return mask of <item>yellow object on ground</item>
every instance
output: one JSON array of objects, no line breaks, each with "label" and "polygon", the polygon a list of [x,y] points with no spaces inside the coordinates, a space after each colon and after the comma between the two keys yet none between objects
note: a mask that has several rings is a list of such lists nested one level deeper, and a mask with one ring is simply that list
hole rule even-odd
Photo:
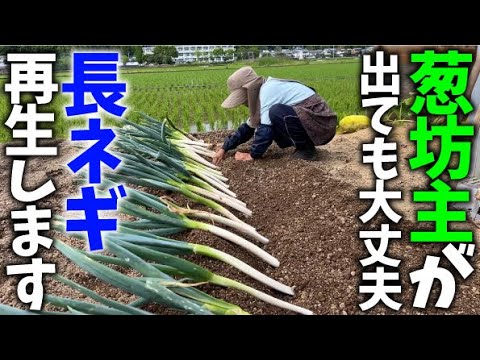
[{"label": "yellow object on ground", "polygon": [[367,116],[361,115],[349,115],[340,120],[336,133],[338,134],[351,133],[370,127],[370,120]]}]

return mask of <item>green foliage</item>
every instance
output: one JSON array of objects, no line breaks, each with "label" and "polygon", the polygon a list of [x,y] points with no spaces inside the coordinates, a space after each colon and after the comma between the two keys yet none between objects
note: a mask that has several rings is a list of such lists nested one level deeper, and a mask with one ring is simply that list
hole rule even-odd
[{"label": "green foliage", "polygon": [[196,49],[194,53],[197,60],[197,61],[201,61],[203,54],[203,52],[198,49]]},{"label": "green foliage", "polygon": [[136,59],[136,60],[139,64],[143,64],[145,61],[145,60],[142,47],[140,46],[136,46],[134,50],[134,55]]},{"label": "green foliage", "polygon": [[265,66],[284,65],[298,62],[298,60],[293,60],[292,62],[292,59],[285,56],[264,56],[254,61],[259,66]]},{"label": "green foliage", "polygon": [[174,63],[173,58],[177,57],[178,53],[175,47],[176,46],[166,46],[162,45],[160,46],[155,46],[154,48],[153,55],[151,59],[153,63],[158,64],[172,64]]},{"label": "green foliage", "polygon": [[212,56],[215,58],[222,58],[225,54],[225,50],[224,52],[223,48],[218,47],[216,48],[212,51]]},{"label": "green foliage", "polygon": [[233,49],[229,49],[225,51],[225,60],[230,60],[234,58],[235,54],[235,50]]},{"label": "green foliage", "polygon": [[255,46],[241,46],[237,48],[236,53],[238,58],[241,59],[254,59],[259,57],[260,50],[259,47]]},{"label": "green foliage", "polygon": [[[168,115],[177,126],[187,131],[207,131],[212,129],[236,127],[248,117],[248,109],[243,106],[228,111],[219,106],[228,94],[226,80],[237,68],[245,64],[240,63],[207,67],[201,66],[135,69],[122,71],[121,78],[128,83],[128,95],[122,102],[130,108],[126,116],[135,117],[134,110],[141,111],[158,118]],[[358,60],[346,62],[334,61],[328,62],[322,61],[305,64],[291,60],[288,66],[277,66],[278,64],[266,67],[256,66],[264,58],[260,58],[253,65],[259,75],[295,79],[315,88],[318,92],[338,114],[339,119],[351,114],[364,114],[359,97],[359,77],[361,64]],[[54,136],[65,138],[69,135],[69,128],[77,127],[84,123],[85,119],[65,118],[64,107],[72,102],[70,95],[59,94],[54,96],[54,101],[41,111],[55,111]],[[0,120],[0,142],[8,141],[11,131],[3,125],[10,113],[9,96],[3,91],[7,76],[0,79]],[[60,83],[67,80],[70,76],[64,73],[56,75],[56,81]],[[107,125],[117,124],[113,117],[105,115],[104,120]]]}]

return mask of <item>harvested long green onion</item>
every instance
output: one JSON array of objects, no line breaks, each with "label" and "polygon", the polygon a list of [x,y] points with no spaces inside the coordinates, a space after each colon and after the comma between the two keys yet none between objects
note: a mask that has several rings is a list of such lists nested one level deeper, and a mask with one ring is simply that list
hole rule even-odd
[{"label": "harvested long green onion", "polygon": [[25,310],[24,310],[0,303],[0,315],[35,315],[35,313]]},{"label": "harvested long green onion", "polygon": [[[204,293],[194,288],[180,286],[178,287],[172,287],[171,290],[185,299],[190,299],[215,313],[222,314],[247,314],[240,307],[215,298]],[[158,278],[172,284],[176,283],[176,280],[162,272],[133,253],[117,244],[111,240],[107,239],[105,242],[106,248],[113,253],[128,262],[130,267],[136,270],[145,276]],[[168,288],[157,282],[153,284],[147,281],[146,283],[146,287],[156,289],[160,291]]]},{"label": "harvested long green onion", "polygon": [[178,258],[174,256],[133,244],[117,240],[120,245],[146,260],[155,261],[174,269],[178,269],[182,274],[187,276],[196,281],[205,281],[214,284],[239,290],[247,293],[259,299],[276,306],[299,313],[307,315],[312,315],[311,311],[275,298],[274,297],[239,282],[213,273],[204,268],[194,264],[186,260]]},{"label": "harvested long green onion", "polygon": [[[141,310],[134,307],[130,306],[105,298],[101,296],[95,292],[85,287],[78,284],[71,280],[57,274],[52,276],[57,281],[61,282],[75,290],[76,290],[98,302],[104,305],[122,312],[127,314],[136,315],[153,315],[146,311]],[[77,311],[80,308],[76,307]],[[67,304],[70,306],[73,304]],[[46,300],[48,301],[48,297]]]},{"label": "harvested long green onion", "polygon": [[[211,233],[236,244],[242,247],[253,254],[257,256],[269,264],[275,267],[279,267],[279,261],[262,249],[241,237],[231,232],[214,225],[188,219],[185,215],[175,214],[170,211],[164,204],[149,197],[136,190],[128,189],[129,197],[122,201],[119,211],[129,215],[145,219],[162,224],[166,224],[177,227],[183,227],[189,229],[195,229],[207,231]],[[151,207],[161,213],[155,213],[150,211],[142,206]],[[136,205],[140,203],[144,206]]]},{"label": "harvested long green onion", "polygon": [[[276,290],[289,295],[295,295],[292,288],[277,281],[269,277],[237,258],[224,252],[205,245],[188,243],[181,241],[153,235],[142,231],[126,228],[120,225],[118,232],[105,234],[106,238],[117,238],[123,241],[148,247],[152,247],[160,251],[180,255],[190,255],[195,254],[212,258],[225,263],[239,270],[254,279]],[[65,229],[64,219],[56,215],[51,228],[63,233]],[[87,256],[102,256],[95,253]],[[79,235],[73,235],[81,239],[83,238]]]},{"label": "harvested long green onion", "polygon": [[58,240],[54,240],[54,246],[64,255],[90,274],[112,285],[141,297],[154,301],[160,304],[164,304],[172,308],[186,311],[190,313],[201,315],[207,315],[212,312],[185,298],[180,296],[163,286],[158,285],[154,289],[137,280],[131,278],[95,261],[82,253],[78,250],[73,248]]},{"label": "harvested long green onion", "polygon": [[[312,314],[309,310],[283,301],[240,282],[220,276],[177,255],[199,254],[225,262],[266,285],[289,295],[293,295],[293,289],[266,276],[233,256],[207,246],[169,239],[158,235],[176,234],[187,229],[196,229],[206,231],[238,245],[275,267],[279,265],[278,260],[242,236],[268,244],[268,239],[258,233],[255,228],[241,220],[224,206],[238,211],[249,217],[252,213],[226,183],[228,179],[207,159],[214,156],[211,146],[175,128],[168,118],[161,123],[142,113],[143,121],[140,125],[124,119],[126,125],[117,131],[115,155],[122,160],[122,166],[115,172],[105,174],[106,179],[98,189],[102,191],[115,185],[111,181],[180,193],[193,202],[204,205],[218,214],[192,208],[189,203],[185,209],[166,196],[158,197],[140,190],[127,188],[128,196],[120,200],[119,211],[134,218],[120,221],[118,231],[105,233],[103,237],[104,246],[113,256],[75,249],[58,240],[54,240],[54,246],[75,263],[92,275],[107,283],[137,296],[137,300],[130,304],[124,304],[103,297],[95,292],[61,276],[55,275],[56,279],[96,301],[97,304],[47,295],[46,301],[76,315],[93,314],[150,314],[138,307],[153,302],[193,314],[247,314],[239,306],[215,298],[197,289],[205,282],[242,291],[273,305],[302,314]],[[142,277],[129,277],[103,264],[119,266],[135,270]],[[55,219],[53,229],[61,231],[63,223]],[[0,306],[0,312],[11,311]]]}]

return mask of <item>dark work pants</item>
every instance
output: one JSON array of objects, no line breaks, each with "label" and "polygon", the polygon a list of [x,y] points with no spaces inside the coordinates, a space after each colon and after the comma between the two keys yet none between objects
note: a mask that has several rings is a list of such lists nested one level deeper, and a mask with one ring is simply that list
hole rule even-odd
[{"label": "dark work pants", "polygon": [[239,145],[248,141],[251,137],[255,135],[250,153],[253,159],[261,157],[274,140],[281,148],[293,146],[299,150],[312,149],[314,145],[301,123],[293,107],[288,105],[276,104],[271,107],[269,111],[270,125],[261,124],[255,129],[244,123],[232,134],[224,141],[223,150],[228,151],[234,149]]},{"label": "dark work pants", "polygon": [[282,148],[293,146],[299,150],[307,149],[314,147],[314,145],[300,121],[295,111],[292,106],[280,104],[274,104],[269,111],[269,117],[272,124],[273,132],[273,140]]}]

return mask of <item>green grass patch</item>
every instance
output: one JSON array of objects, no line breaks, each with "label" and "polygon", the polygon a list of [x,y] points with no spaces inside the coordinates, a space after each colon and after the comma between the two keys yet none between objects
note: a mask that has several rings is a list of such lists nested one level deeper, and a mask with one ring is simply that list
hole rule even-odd
[{"label": "green grass patch", "polygon": [[[128,93],[123,102],[130,108],[127,117],[134,111],[140,111],[157,118],[169,117],[178,126],[187,131],[194,130],[202,131],[221,128],[236,127],[248,117],[248,109],[244,107],[226,111],[220,105],[228,93],[225,80],[237,69],[247,62],[210,66],[175,66],[163,68],[144,68],[122,69],[121,78],[128,83]],[[359,95],[359,77],[361,64],[357,59],[331,61],[326,60],[307,62],[292,61],[288,64],[271,63],[260,67],[258,61],[252,64],[260,75],[282,78],[295,79],[315,88],[320,95],[326,99],[329,104],[337,113],[340,119],[345,116],[355,114],[364,114]],[[87,117],[71,119],[66,117],[64,107],[71,103],[71,94],[59,94],[54,97],[53,102],[46,107],[41,107],[42,111],[53,111],[56,115],[53,134],[58,138],[68,138],[70,128],[76,127],[83,123]],[[0,78],[0,143],[10,140],[10,130],[3,125],[10,113],[9,94],[4,94],[4,85],[7,80],[6,76]],[[55,74],[58,82],[69,81],[70,74],[66,72]],[[117,124],[113,116],[103,116],[104,123],[108,125]]]}]

